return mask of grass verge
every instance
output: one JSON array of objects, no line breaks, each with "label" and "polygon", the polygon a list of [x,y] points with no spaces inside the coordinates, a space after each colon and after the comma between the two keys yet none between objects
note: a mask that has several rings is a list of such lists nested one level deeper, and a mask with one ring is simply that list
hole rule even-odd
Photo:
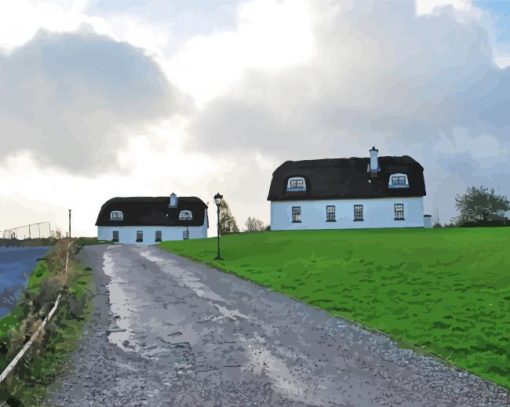
[{"label": "grass verge", "polygon": [[0,367],[2,371],[27,341],[52,307],[59,292],[63,294],[59,309],[37,342],[0,387],[0,399],[7,400],[9,405],[40,406],[44,399],[49,384],[65,369],[70,353],[74,348],[81,334],[83,326],[91,311],[92,283],[90,269],[79,264],[74,258],[77,245],[73,245],[70,256],[68,273],[64,274],[68,240],[62,240],[57,242],[45,259],[39,261],[30,276],[26,288],[13,312],[0,320]]},{"label": "grass verge", "polygon": [[477,228],[467,229],[448,228],[431,230],[415,229],[308,231],[248,233],[224,236],[221,240],[223,261],[215,261],[216,239],[162,242],[162,248],[235,274],[323,309],[334,315],[341,316],[387,334],[403,345],[436,355],[449,362],[505,387],[510,389],[510,249],[510,228]]}]

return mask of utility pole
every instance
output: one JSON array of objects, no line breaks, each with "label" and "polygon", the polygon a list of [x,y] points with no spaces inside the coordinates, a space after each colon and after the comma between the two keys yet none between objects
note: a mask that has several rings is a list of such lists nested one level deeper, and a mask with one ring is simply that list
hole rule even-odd
[{"label": "utility pole", "polygon": [[71,223],[72,211],[71,209],[67,210],[69,211],[69,226],[68,237],[71,238]]}]

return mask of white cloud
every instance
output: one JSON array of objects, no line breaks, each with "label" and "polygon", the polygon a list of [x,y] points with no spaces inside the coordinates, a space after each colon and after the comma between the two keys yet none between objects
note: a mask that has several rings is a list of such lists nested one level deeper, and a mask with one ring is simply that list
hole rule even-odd
[{"label": "white cloud", "polygon": [[506,52],[496,51],[495,56],[495,61],[498,66],[502,69],[510,66],[510,52]]},{"label": "white cloud", "polygon": [[[509,169],[496,167],[508,156],[510,119],[507,113],[510,105],[510,76],[495,65],[487,32],[477,18],[465,19],[446,11],[417,16],[412,4],[404,2],[365,2],[341,3],[341,7],[324,2],[309,2],[313,52],[305,58],[277,70],[262,66],[246,71],[236,85],[207,104],[197,114],[190,128],[189,147],[228,156],[240,157],[247,151],[260,153],[275,162],[291,159],[362,155],[375,143],[385,155],[410,154],[420,160],[427,170],[439,177],[428,178],[429,203],[439,202],[449,216],[453,216],[453,202],[447,197],[438,200],[444,178],[459,177],[465,186],[476,179],[490,184],[499,182],[500,175]],[[486,162],[472,179],[466,169],[476,167],[477,161]],[[510,194],[510,184],[505,191]]]},{"label": "white cloud", "polygon": [[[67,224],[67,207],[75,209],[76,232],[91,235],[99,206],[113,195],[160,195],[172,192],[197,195],[208,201],[217,190],[225,194],[241,226],[248,215],[268,219],[267,191],[272,171],[282,160],[334,156],[366,155],[368,147],[376,144],[383,154],[411,154],[426,166],[429,210],[439,208],[443,222],[453,216],[453,196],[469,184],[493,184],[510,194],[509,172],[503,163],[508,160],[509,71],[497,68],[509,65],[503,44],[495,44],[490,19],[468,0],[419,0],[415,8],[411,2],[253,0],[239,4],[235,28],[203,30],[201,35],[174,42],[176,22],[169,18],[168,24],[146,17],[167,4],[150,1],[151,13],[144,13],[140,8],[102,13],[87,1],[32,1],[0,2],[0,45],[9,51],[0,58],[0,89],[7,89],[8,82],[25,82],[3,106],[4,110],[18,108],[20,117],[27,112],[40,112],[41,124],[27,129],[31,121],[9,119],[8,128],[0,117],[3,190],[0,196],[0,207],[13,208],[8,202],[25,202],[27,219],[43,217],[52,212],[61,228]],[[199,109],[182,111],[180,117],[166,117],[173,110],[158,96],[137,97],[138,104],[126,104],[137,91],[127,95],[115,88],[120,65],[109,71],[102,65],[96,73],[104,76],[106,88],[101,90],[82,79],[91,73],[66,64],[54,64],[55,76],[48,76],[40,62],[10,72],[9,81],[1,80],[17,52],[42,27],[54,33],[49,38],[70,38],[84,25],[93,32],[143,48],[134,60],[126,59],[125,66],[152,65],[156,73],[161,66],[167,78],[159,73],[139,75],[147,80],[169,81],[191,96]],[[93,179],[82,175],[89,164],[83,157],[96,162],[97,168],[118,160],[121,171],[111,174],[99,169]],[[70,93],[79,96],[79,103],[60,106],[65,113],[60,123],[58,106]],[[5,226],[19,219],[0,211],[0,225]],[[30,129],[30,139],[5,139],[4,134],[24,134]],[[38,127],[49,133],[48,143],[34,136]],[[108,114],[90,109],[91,105],[112,107]],[[76,171],[74,175],[54,169],[55,165]],[[76,137],[85,132],[98,136],[93,139]],[[25,140],[35,153],[23,153]],[[193,10],[187,10],[187,21],[192,24]],[[133,111],[141,122],[131,122]],[[142,106],[149,104],[153,109],[148,113]],[[19,81],[26,72],[30,80]]]},{"label": "white cloud", "polygon": [[494,136],[486,134],[470,134],[463,129],[454,128],[451,134],[445,135],[436,142],[433,146],[434,152],[451,156],[462,154],[468,154],[483,166],[484,161],[493,165],[498,163],[503,166],[510,154],[510,150],[499,140]]},{"label": "white cloud", "polygon": [[[35,162],[29,154],[18,154],[7,159],[0,171],[0,177],[3,181],[0,196],[0,229],[5,229],[33,222],[49,221],[63,230],[67,230],[67,208],[73,208],[73,229],[77,235],[93,236],[95,232],[94,225],[101,205],[107,200],[115,196],[161,196],[175,192],[180,195],[196,195],[212,203],[212,196],[222,184],[210,181],[213,179],[226,178],[225,169],[229,167],[227,161],[214,158],[202,153],[185,153],[179,144],[178,125],[172,121],[151,128],[130,140],[120,158],[123,171],[116,173],[105,173],[90,177],[62,172],[58,170],[42,166]],[[15,202],[25,207],[16,209]]]},{"label": "white cloud", "polygon": [[31,39],[38,30],[42,28],[58,32],[65,31],[74,31],[83,21],[82,14],[87,5],[87,1],[83,0],[73,1],[43,1],[18,0],[14,1],[4,1],[0,2],[0,48],[5,48],[10,49],[22,45]]},{"label": "white cloud", "polygon": [[479,18],[481,14],[480,10],[476,8],[471,0],[416,0],[416,11],[418,15],[422,15],[431,14],[438,12],[438,9],[450,7],[461,16],[475,18]]},{"label": "white cloud", "polygon": [[257,0],[241,5],[238,10],[238,26],[236,31],[225,31],[206,36],[199,36],[191,39],[168,62],[166,70],[176,85],[184,92],[191,94],[200,107],[217,96],[225,93],[232,89],[248,69],[263,69],[275,71],[291,66],[304,60],[311,56],[314,47],[311,29],[310,12],[308,3],[301,0],[271,1]]},{"label": "white cloud", "polygon": [[133,131],[139,131],[149,124],[173,114],[183,106],[180,99],[157,64],[139,49],[83,29],[72,33],[56,33],[40,32],[29,42],[0,57],[0,127],[2,135],[0,142],[0,158],[22,151],[29,151],[35,160],[47,165],[90,174],[116,168],[116,155]]}]

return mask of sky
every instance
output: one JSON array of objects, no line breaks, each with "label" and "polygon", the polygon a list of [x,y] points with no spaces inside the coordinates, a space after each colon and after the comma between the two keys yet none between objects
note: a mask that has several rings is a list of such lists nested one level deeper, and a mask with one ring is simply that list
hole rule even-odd
[{"label": "sky", "polygon": [[213,205],[213,194],[221,191],[241,226],[249,215],[269,222],[268,190],[273,170],[285,160],[366,156],[374,144],[382,155],[411,155],[425,167],[426,183],[425,211],[444,224],[456,216],[455,197],[473,185],[484,185],[510,197],[510,1],[460,0],[382,1],[290,0],[123,0],[13,0],[0,3],[0,230],[35,222],[50,221],[55,229],[67,230],[68,208],[73,210],[73,234],[93,236],[99,207],[113,196],[194,195]]}]

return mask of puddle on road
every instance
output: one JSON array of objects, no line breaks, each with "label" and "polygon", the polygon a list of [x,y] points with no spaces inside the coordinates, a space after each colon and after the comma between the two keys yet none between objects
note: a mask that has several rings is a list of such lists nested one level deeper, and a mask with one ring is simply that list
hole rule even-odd
[{"label": "puddle on road", "polygon": [[187,271],[183,268],[177,265],[177,263],[167,257],[164,258],[155,254],[154,252],[149,249],[144,249],[139,254],[145,258],[157,264],[162,271],[170,275],[175,279],[180,282],[186,287],[192,290],[195,294],[201,298],[203,298],[224,303],[224,299],[217,295],[203,284],[202,284],[200,280],[191,273]]},{"label": "puddle on road", "polygon": [[158,256],[153,250],[145,248],[140,251],[140,255],[146,259],[155,263],[159,266],[162,271],[170,275],[183,286],[191,290],[199,297],[212,301],[214,307],[220,312],[221,316],[211,319],[215,320],[223,318],[231,320],[245,319],[246,320],[252,320],[252,318],[242,313],[238,310],[220,305],[226,303],[225,299],[217,295],[200,281],[201,280],[177,264],[177,262],[167,257]]},{"label": "puddle on road", "polygon": [[110,342],[125,351],[133,351],[135,346],[131,344],[130,339],[134,333],[131,327],[130,321],[132,320],[133,313],[127,292],[124,287],[125,283],[115,271],[113,258],[111,252],[105,251],[103,255],[103,269],[105,273],[110,279],[108,286],[111,309],[112,313],[116,316],[115,323],[116,327],[111,330],[108,336]]}]

